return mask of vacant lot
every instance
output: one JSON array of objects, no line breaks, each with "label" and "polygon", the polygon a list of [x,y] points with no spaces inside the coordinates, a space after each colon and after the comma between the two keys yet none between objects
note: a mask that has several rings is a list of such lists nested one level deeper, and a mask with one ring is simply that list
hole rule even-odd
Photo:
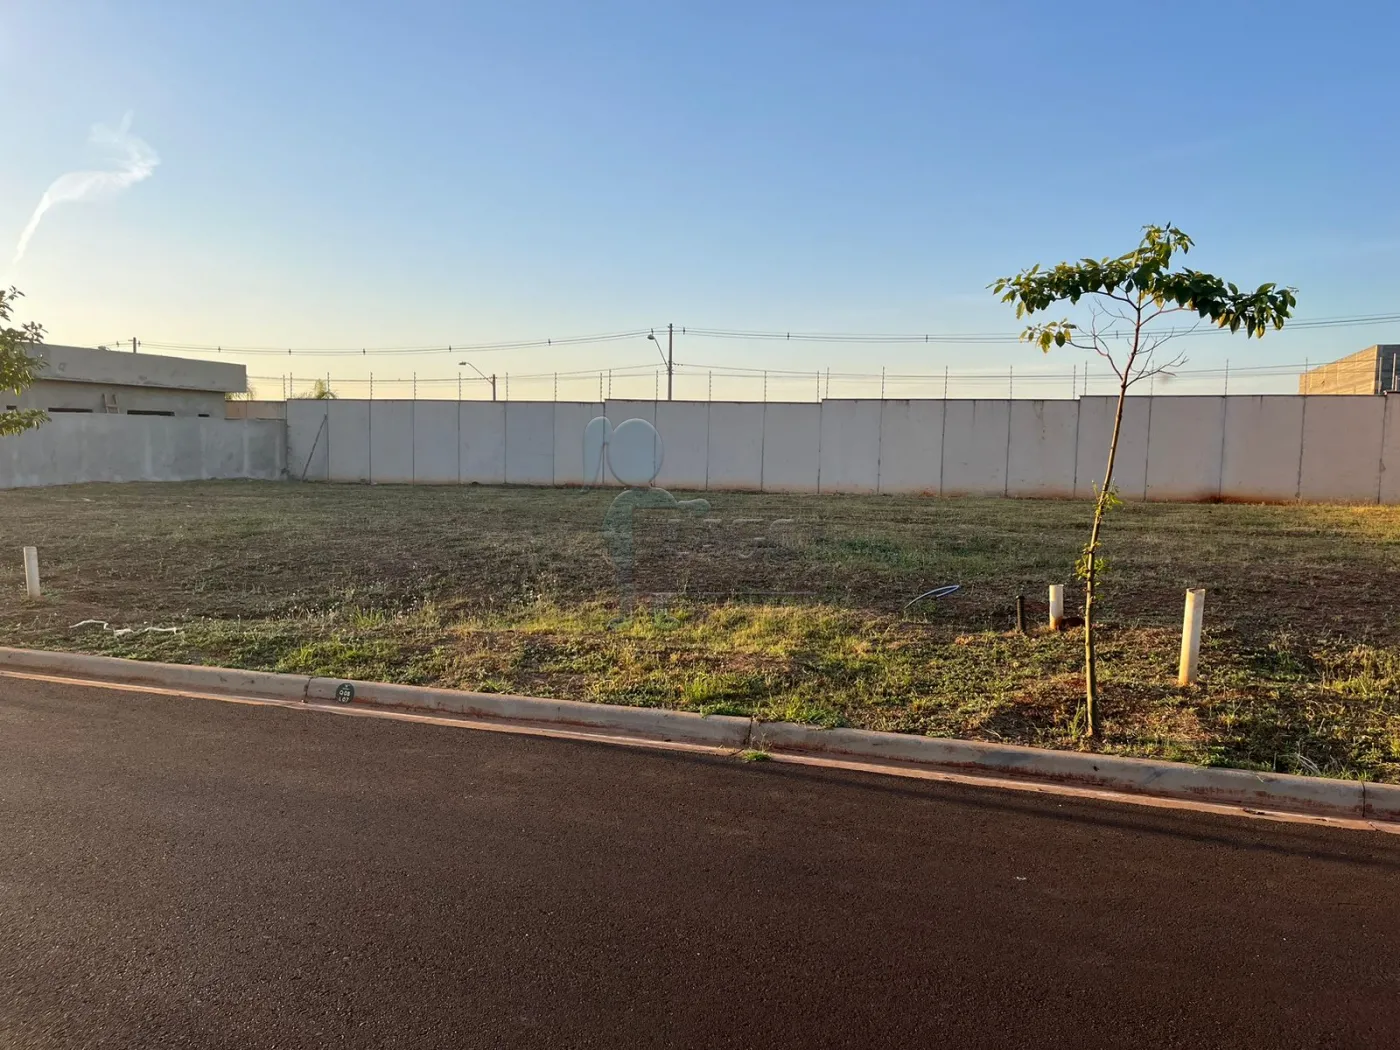
[{"label": "vacant lot", "polygon": [[[1046,584],[1063,581],[1076,601],[1071,569],[1088,527],[1085,504],[1044,501],[711,494],[708,516],[640,511],[636,531],[639,614],[620,625],[614,576],[600,531],[612,491],[217,483],[77,487],[1,493],[0,642],[138,657],[756,715],[768,718],[1071,747],[1081,679],[1082,638],[1043,631]],[[1108,526],[1104,650],[1106,750],[1275,770],[1400,781],[1400,508],[1135,504],[1115,511]],[[1185,691],[1173,684],[1185,587],[1208,588],[1202,685]],[[39,545],[47,594],[36,603],[24,599],[20,546]],[[1027,637],[1012,632],[1015,595],[1025,593],[1034,629]],[[903,610],[909,599],[935,586],[957,583],[957,595]],[[177,633],[114,633],[144,626],[179,627]]]}]

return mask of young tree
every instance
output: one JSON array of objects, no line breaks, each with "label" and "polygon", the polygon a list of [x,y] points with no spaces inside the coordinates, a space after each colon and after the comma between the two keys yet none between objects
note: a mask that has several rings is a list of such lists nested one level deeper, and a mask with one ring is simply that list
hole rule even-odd
[{"label": "young tree", "polygon": [[1198,314],[1197,325],[1206,321],[1246,335],[1262,337],[1269,328],[1282,329],[1296,304],[1296,290],[1269,283],[1245,292],[1215,276],[1184,267],[1171,269],[1173,256],[1189,252],[1193,241],[1179,229],[1171,225],[1145,227],[1139,247],[1119,257],[1061,263],[1046,271],[1036,265],[1013,276],[999,279],[989,287],[1006,303],[1015,303],[1018,318],[1044,311],[1058,303],[1088,301],[1090,320],[1087,328],[1064,320],[1029,325],[1021,337],[1048,353],[1051,347],[1071,346],[1091,350],[1108,361],[1120,383],[1103,484],[1097,488],[1091,532],[1077,567],[1085,583],[1084,628],[1085,650],[1085,733],[1092,738],[1101,734],[1093,612],[1097,579],[1102,569],[1099,547],[1104,514],[1115,500],[1111,482],[1128,388],[1144,378],[1169,371],[1186,359],[1180,354],[1159,358],[1157,352],[1183,329],[1157,325],[1162,319],[1185,313]]},{"label": "young tree", "polygon": [[[43,363],[27,354],[25,346],[42,342],[43,328],[35,322],[29,322],[17,328],[0,325],[0,389],[19,394],[32,385]],[[44,411],[31,409],[0,413],[0,436],[11,436],[39,426],[49,419]],[[0,322],[10,321],[15,302],[23,293],[12,287],[7,290],[0,287]]]}]

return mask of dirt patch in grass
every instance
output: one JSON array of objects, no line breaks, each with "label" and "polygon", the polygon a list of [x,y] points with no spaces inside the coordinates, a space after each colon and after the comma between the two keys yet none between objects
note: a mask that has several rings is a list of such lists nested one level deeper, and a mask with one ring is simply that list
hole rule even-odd
[{"label": "dirt patch in grass", "polygon": [[[1088,521],[1085,504],[1049,501],[711,494],[708,517],[643,513],[636,530],[640,611],[620,626],[612,573],[599,530],[611,493],[570,490],[213,483],[87,486],[2,493],[0,595],[4,643],[137,657],[510,692],[1074,748],[1083,652],[1078,632],[1013,634],[1014,597],[1024,592],[1033,621],[1043,620],[1046,584],[1067,582]],[[1107,751],[1263,769],[1400,780],[1400,508],[1134,504],[1115,512],[1108,530],[1104,646]],[[1203,683],[1187,691],[1173,684],[1185,587],[1208,588]],[[24,599],[20,546],[40,546],[47,594],[37,603]],[[956,596],[902,610],[910,597],[950,582],[962,585]],[[120,627],[179,626],[180,633],[115,636],[83,619]]]}]

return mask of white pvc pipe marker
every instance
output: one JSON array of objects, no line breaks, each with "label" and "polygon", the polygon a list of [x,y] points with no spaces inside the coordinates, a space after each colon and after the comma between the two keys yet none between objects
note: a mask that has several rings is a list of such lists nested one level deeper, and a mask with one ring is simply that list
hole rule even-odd
[{"label": "white pvc pipe marker", "polygon": [[26,586],[28,597],[35,599],[41,597],[41,592],[37,548],[33,546],[25,546],[23,551]]},{"label": "white pvc pipe marker", "polygon": [[1187,589],[1178,681],[1179,686],[1186,686],[1196,682],[1202,628],[1205,593],[1205,588]]},{"label": "white pvc pipe marker", "polygon": [[1050,626],[1053,628],[1057,627],[1064,617],[1064,585],[1052,583],[1049,587],[1049,612]]}]

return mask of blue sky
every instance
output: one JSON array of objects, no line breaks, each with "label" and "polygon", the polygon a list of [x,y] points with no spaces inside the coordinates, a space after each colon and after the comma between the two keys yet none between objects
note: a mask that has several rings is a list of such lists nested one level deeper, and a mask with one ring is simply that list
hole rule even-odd
[{"label": "blue sky", "polygon": [[[87,131],[133,111],[133,129],[161,155],[154,175],[115,197],[51,210],[9,280],[26,291],[25,316],[44,321],[53,340],[89,344],[136,336],[156,342],[291,347],[395,346],[570,335],[665,325],[812,331],[1003,332],[1019,327],[984,285],[1029,263],[1126,251],[1143,223],[1172,220],[1198,241],[1190,262],[1243,284],[1274,280],[1300,288],[1300,317],[1370,314],[1395,310],[1393,271],[1400,258],[1394,4],[1186,0],[1165,10],[985,0],[975,3],[424,2],[11,0],[0,6],[0,123],[8,153],[0,174],[0,242],[13,244],[46,186],[62,172],[102,165]],[[677,344],[681,361],[779,368],[928,371],[1047,367],[1029,347],[751,344],[690,339]],[[1215,336],[1190,341],[1193,367],[1317,360],[1400,337],[1386,327],[1284,333],[1252,345]],[[533,372],[649,363],[651,344],[637,338],[617,344],[489,355],[490,371]],[[456,358],[378,360],[378,375],[456,376]],[[361,378],[369,361],[337,358],[304,367]],[[248,357],[253,374],[279,374],[301,363]]]}]

